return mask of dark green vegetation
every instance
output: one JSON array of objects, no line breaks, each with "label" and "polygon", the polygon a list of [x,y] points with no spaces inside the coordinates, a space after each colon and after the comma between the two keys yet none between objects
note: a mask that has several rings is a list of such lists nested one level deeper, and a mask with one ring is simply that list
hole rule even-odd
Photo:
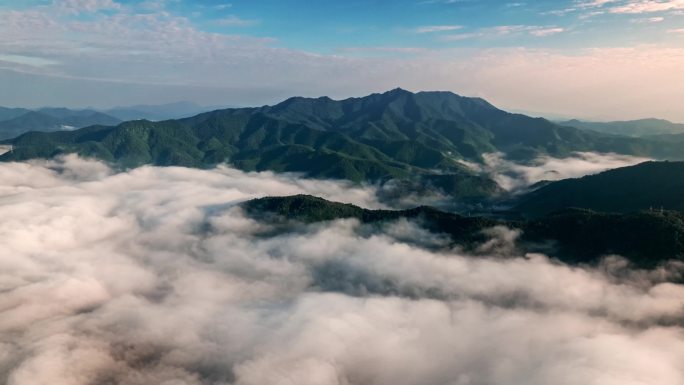
[{"label": "dark green vegetation", "polygon": [[626,213],[642,210],[684,210],[684,162],[646,162],[637,165],[610,170],[597,174],[575,179],[568,179],[550,183],[521,197],[515,206],[515,210],[532,217],[545,215],[564,208],[573,207],[589,209],[597,211]]},{"label": "dark green vegetation", "polygon": [[617,254],[625,257],[637,267],[651,268],[670,260],[684,260],[684,213],[668,211],[650,211],[625,214],[610,214],[578,209],[563,210],[538,219],[526,221],[508,221],[477,217],[466,217],[424,206],[400,211],[363,209],[353,205],[331,202],[312,196],[298,195],[286,197],[268,197],[245,202],[243,207],[249,215],[275,223],[291,220],[307,223],[313,223],[344,218],[355,218],[366,224],[379,223],[403,218],[415,221],[431,231],[449,235],[454,242],[471,252],[490,237],[482,231],[498,225],[523,230],[516,246],[523,252],[542,252],[571,264],[585,263],[596,264],[603,256]]},{"label": "dark green vegetation", "polygon": [[574,119],[558,123],[561,125],[599,132],[607,134],[620,135],[635,137],[647,137],[651,135],[673,134],[684,133],[684,124],[673,123],[666,120],[658,119],[644,119],[628,121],[602,122],[591,122],[581,121]]},{"label": "dark green vegetation", "polygon": [[317,197],[306,195],[298,195],[286,197],[270,197],[252,200],[243,204],[243,208],[254,217],[268,218],[274,224],[278,218],[271,215],[274,215],[307,223],[312,223],[347,218],[355,218],[364,223],[375,223],[399,219],[403,218],[421,220],[423,225],[430,230],[447,233],[458,243],[473,245],[478,242],[484,242],[487,238],[481,231],[499,224],[496,220],[480,217],[467,217],[443,212],[431,207],[423,206],[406,210],[372,210],[364,209],[354,205],[328,201]]},{"label": "dark green vegetation", "polygon": [[98,124],[101,125],[114,125],[120,123],[121,120],[97,111],[89,110],[72,110],[64,108],[45,108],[34,111],[20,108],[9,109],[0,107],[0,139],[8,139],[13,138],[25,133],[33,131],[49,132],[76,129]]},{"label": "dark green vegetation", "polygon": [[[605,135],[557,125],[544,119],[509,113],[498,109],[482,99],[462,97],[449,92],[426,92],[414,93],[398,89],[386,93],[337,101],[325,97],[314,99],[295,97],[274,106],[219,110],[184,119],[153,122],[143,120],[126,122],[114,127],[94,126],[71,132],[45,133],[30,133],[4,143],[14,145],[15,151],[3,155],[0,160],[20,160],[74,153],[116,163],[123,167],[134,167],[145,164],[207,167],[226,161],[243,170],[264,170],[301,172],[313,177],[348,179],[354,181],[374,181],[392,179],[407,179],[438,175],[456,175],[455,180],[466,172],[457,160],[479,161],[483,153],[501,151],[514,159],[527,160],[542,154],[565,156],[574,151],[593,151],[645,155],[668,158],[684,157],[684,144],[667,145],[640,139]],[[468,195],[486,195],[492,192],[491,184],[481,185],[471,179]],[[434,183],[450,185],[447,178]]]},{"label": "dark green vegetation", "polygon": [[[528,222],[519,222],[524,232],[521,240],[528,243],[527,247],[531,250],[545,252],[567,263],[592,263],[602,256],[611,255],[619,255],[625,257],[637,267],[652,268],[661,263],[670,260],[684,261],[684,213],[677,211],[642,211],[623,214],[615,213],[603,213],[582,209],[565,209]],[[552,240],[552,249],[547,251],[542,247],[536,247],[546,240]]]}]

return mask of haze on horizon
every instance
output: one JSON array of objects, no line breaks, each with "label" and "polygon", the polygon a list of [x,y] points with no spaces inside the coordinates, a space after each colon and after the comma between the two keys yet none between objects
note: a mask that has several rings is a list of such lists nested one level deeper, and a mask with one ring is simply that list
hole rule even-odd
[{"label": "haze on horizon", "polygon": [[8,0],[0,6],[0,106],[107,107],[136,104],[157,104],[186,100],[205,105],[268,105],[294,95],[345,98],[400,87],[410,90],[447,90],[468,96],[480,96],[502,108],[551,115],[595,119],[631,119],[655,117],[684,122],[684,112],[679,105],[684,95],[684,2],[678,0],[552,0],[529,2],[469,0],[327,1],[314,4],[305,1],[147,0]]}]

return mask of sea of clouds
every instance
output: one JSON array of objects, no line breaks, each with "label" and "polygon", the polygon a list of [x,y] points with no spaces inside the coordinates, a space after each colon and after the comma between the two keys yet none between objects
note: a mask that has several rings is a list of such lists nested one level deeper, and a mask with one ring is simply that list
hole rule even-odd
[{"label": "sea of clouds", "polygon": [[225,167],[208,170],[144,167],[117,174],[103,164],[70,156],[58,160],[0,164],[0,385],[224,385],[315,385],[519,385],[680,385],[684,383],[684,286],[658,279],[662,274],[627,269],[619,259],[611,256],[600,267],[568,267],[542,255],[516,255],[514,230],[499,228],[488,231],[493,240],[482,245],[480,257],[465,255],[438,234],[430,234],[412,222],[398,221],[375,231],[353,220],[293,226],[291,231],[270,231],[272,225],[248,217],[237,204],[253,197],[304,193],[372,208],[382,207],[373,188],[269,173],[246,173]]}]

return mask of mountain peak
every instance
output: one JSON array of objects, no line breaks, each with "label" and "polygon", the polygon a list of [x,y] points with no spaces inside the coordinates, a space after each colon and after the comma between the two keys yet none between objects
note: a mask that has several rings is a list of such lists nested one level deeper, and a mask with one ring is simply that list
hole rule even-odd
[{"label": "mountain peak", "polygon": [[399,95],[404,94],[413,95],[413,93],[407,90],[398,87],[383,93],[386,95]]}]

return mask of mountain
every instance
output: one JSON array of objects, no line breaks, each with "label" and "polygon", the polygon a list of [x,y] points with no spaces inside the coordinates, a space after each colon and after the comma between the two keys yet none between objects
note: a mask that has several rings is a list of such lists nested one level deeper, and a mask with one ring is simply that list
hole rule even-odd
[{"label": "mountain", "polygon": [[652,268],[669,260],[684,261],[684,213],[663,211],[622,214],[596,213],[590,210],[571,209],[563,210],[541,218],[527,221],[508,221],[477,217],[466,217],[424,206],[406,210],[368,210],[353,205],[326,201],[321,198],[305,195],[283,197],[269,197],[252,200],[241,204],[249,216],[266,218],[280,231],[288,231],[287,221],[313,223],[354,217],[364,224],[374,224],[401,219],[413,220],[430,231],[448,235],[454,244],[462,247],[469,252],[478,252],[483,244],[490,239],[485,230],[498,226],[522,230],[516,245],[521,253],[542,252],[569,264],[596,263],[604,256],[615,254],[626,257],[637,267]]},{"label": "mountain", "polygon": [[73,110],[65,108],[40,108],[37,112],[51,116],[59,120],[61,125],[77,128],[81,128],[92,125],[115,125],[121,123],[121,120],[98,111],[90,110]]},{"label": "mountain", "polygon": [[30,111],[30,110],[22,108],[12,108],[0,107],[0,121],[8,120],[13,119],[22,115]]},{"label": "mountain", "polygon": [[570,207],[582,208],[605,212],[618,212],[622,213],[653,209],[684,210],[684,162],[646,162],[637,165],[610,170],[597,174],[575,179],[568,179],[550,183],[519,198],[514,210],[533,217],[540,216],[562,209]]},{"label": "mountain", "polygon": [[120,120],[99,112],[91,110],[72,110],[64,108],[45,108],[34,111],[20,109],[23,113],[8,120],[0,121],[0,139],[10,139],[31,131],[50,132],[54,131],[71,130],[97,124],[104,125],[114,125],[120,123]]},{"label": "mountain", "polygon": [[567,121],[559,122],[560,125],[567,126],[609,134],[617,135],[621,135],[633,137],[642,137],[652,135],[673,134],[684,133],[684,124],[673,123],[669,121],[660,119],[654,119],[645,119],[626,121],[602,122],[587,122],[574,119]]},{"label": "mountain", "polygon": [[684,143],[684,133],[677,134],[665,134],[651,135],[643,136],[644,139],[660,142],[664,144],[673,143]]},{"label": "mountain", "polygon": [[181,102],[157,105],[141,105],[118,107],[106,110],[104,112],[123,121],[136,120],[144,119],[154,121],[183,118],[191,116],[214,109],[216,108],[203,107],[190,102],[181,101]]},{"label": "mountain", "polygon": [[[157,122],[142,120],[126,122],[114,127],[95,126],[69,132],[27,134],[3,143],[14,145],[14,152],[1,155],[0,160],[22,160],[71,153],[94,157],[126,167],[135,167],[145,164],[207,167],[226,161],[243,170],[270,170],[278,172],[300,172],[312,177],[346,179],[359,182],[385,181],[390,179],[417,180],[447,175],[435,184],[456,187],[447,193],[457,195],[463,185],[461,176],[469,173],[459,160],[480,161],[483,153],[500,151],[517,160],[528,160],[542,154],[565,156],[575,151],[594,151],[655,156],[665,158],[684,158],[684,144],[669,144],[633,138],[611,136],[558,125],[544,119],[509,113],[495,107],[483,99],[464,97],[448,92],[412,92],[396,89],[385,93],[337,101],[326,97],[314,98],[293,97],[273,106],[217,110],[182,119]],[[476,192],[494,191],[487,178],[471,179],[466,187]]]}]

